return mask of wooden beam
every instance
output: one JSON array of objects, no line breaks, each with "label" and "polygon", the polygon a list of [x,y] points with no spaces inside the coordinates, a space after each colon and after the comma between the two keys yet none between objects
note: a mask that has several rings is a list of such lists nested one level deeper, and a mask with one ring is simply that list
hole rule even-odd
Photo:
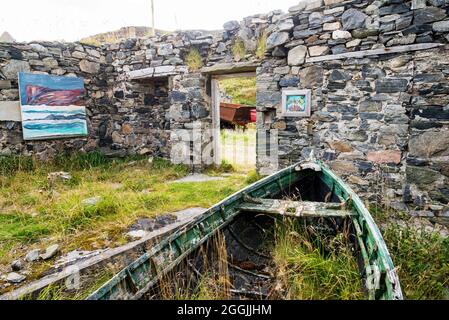
[{"label": "wooden beam", "polygon": [[270,214],[294,217],[332,217],[336,218],[340,217],[344,218],[356,215],[356,213],[343,209],[341,204],[335,203],[307,202],[298,202],[282,200],[266,199],[258,199],[251,202],[245,202],[237,207],[240,211],[265,214]]},{"label": "wooden beam", "polygon": [[215,75],[219,75],[235,73],[253,72],[257,70],[256,69],[260,64],[261,63],[249,62],[240,62],[236,63],[219,63],[209,67],[203,67],[201,70],[202,73],[205,73]]},{"label": "wooden beam", "polygon": [[370,50],[366,50],[337,54],[321,56],[314,57],[310,57],[306,59],[306,63],[312,63],[333,60],[345,59],[350,58],[363,58],[368,56],[381,55],[396,53],[400,53],[413,51],[426,50],[444,46],[444,44],[438,43],[424,43],[418,44],[399,46],[379,49]]}]

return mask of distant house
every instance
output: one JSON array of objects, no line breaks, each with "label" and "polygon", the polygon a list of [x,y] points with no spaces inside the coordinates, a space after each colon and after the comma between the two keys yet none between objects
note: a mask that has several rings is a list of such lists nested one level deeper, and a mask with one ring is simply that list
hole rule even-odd
[{"label": "distant house", "polygon": [[15,40],[6,30],[0,37],[0,43],[3,42],[15,42]]}]

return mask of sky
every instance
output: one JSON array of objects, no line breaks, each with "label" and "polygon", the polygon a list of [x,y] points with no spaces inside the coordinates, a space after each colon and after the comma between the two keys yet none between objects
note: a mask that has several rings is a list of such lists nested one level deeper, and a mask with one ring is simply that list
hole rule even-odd
[{"label": "sky", "polygon": [[[56,40],[75,41],[88,36],[109,31],[113,31],[126,26],[151,26],[151,19],[150,0],[15,0],[9,1],[1,0],[0,15],[0,35],[6,30],[18,41],[49,40]],[[297,4],[300,0],[155,0],[155,24],[156,28],[170,31],[182,29],[197,29],[214,30],[221,29],[224,23],[231,20],[240,20],[244,17],[259,13],[267,13],[272,10],[279,9],[286,11],[290,7]]]}]

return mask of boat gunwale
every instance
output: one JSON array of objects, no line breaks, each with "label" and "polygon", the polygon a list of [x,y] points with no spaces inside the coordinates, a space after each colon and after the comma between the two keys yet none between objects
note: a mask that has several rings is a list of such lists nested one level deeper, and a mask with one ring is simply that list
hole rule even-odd
[{"label": "boat gunwale", "polygon": [[[137,267],[149,261],[154,264],[152,258],[166,247],[170,247],[178,239],[196,226],[200,225],[219,211],[222,221],[214,229],[211,233],[205,235],[193,246],[183,251],[180,248],[180,255],[160,271],[141,289],[132,296],[131,299],[139,298],[154,285],[175,266],[218,231],[223,229],[227,225],[240,213],[236,208],[239,202],[246,196],[287,175],[297,174],[302,171],[296,169],[305,162],[300,162],[277,172],[258,181],[237,192],[226,198],[207,210],[204,214],[198,217],[169,236],[124,269],[88,297],[88,300],[102,299],[113,286],[119,284],[127,275],[132,269],[132,267]],[[347,195],[347,200],[350,199],[354,210],[359,214],[351,219],[362,217],[374,240],[380,253],[379,256],[386,270],[387,280],[392,284],[390,288],[386,287],[387,299],[402,300],[403,298],[398,276],[389,252],[381,233],[370,213],[356,193],[324,164],[320,161],[314,162],[319,165],[322,174],[326,175],[334,181]],[[364,266],[366,273],[371,272],[372,266],[364,261]],[[227,217],[223,212],[227,206],[231,213]],[[392,291],[392,296],[388,297],[389,289]],[[363,239],[359,238],[358,241],[364,244]]]}]

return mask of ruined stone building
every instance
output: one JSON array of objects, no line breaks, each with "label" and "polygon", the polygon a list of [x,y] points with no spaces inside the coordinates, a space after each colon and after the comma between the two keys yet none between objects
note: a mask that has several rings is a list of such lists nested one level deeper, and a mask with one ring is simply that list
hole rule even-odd
[{"label": "ruined stone building", "polygon": [[[402,210],[408,208],[413,214],[431,216],[443,214],[449,197],[449,0],[380,1],[313,0],[302,2],[285,13],[278,11],[246,17],[242,22],[231,21],[225,24],[223,32],[211,34],[197,31],[176,32],[153,38],[129,39],[121,43],[96,47],[78,43],[0,43],[0,107],[18,108],[17,71],[28,71],[67,76],[75,75],[84,78],[88,112],[89,138],[47,141],[22,141],[20,118],[11,115],[0,120],[0,154],[34,155],[44,160],[62,152],[100,150],[110,155],[143,154],[170,158],[172,147],[177,142],[176,130],[192,130],[198,126],[205,129],[214,127],[214,79],[223,74],[252,73],[257,77],[257,128],[259,132],[276,132],[280,168],[295,163],[311,153],[326,163],[369,201],[380,201]],[[312,95],[312,116],[308,118],[285,118],[279,113],[283,88],[311,89]],[[258,146],[258,169],[265,172],[270,172],[270,162],[266,160],[266,147]],[[188,66],[187,57],[195,50],[200,53],[203,67],[197,70]],[[203,135],[201,145],[210,146],[211,136]],[[203,147],[199,153],[214,153],[213,148]]]}]

